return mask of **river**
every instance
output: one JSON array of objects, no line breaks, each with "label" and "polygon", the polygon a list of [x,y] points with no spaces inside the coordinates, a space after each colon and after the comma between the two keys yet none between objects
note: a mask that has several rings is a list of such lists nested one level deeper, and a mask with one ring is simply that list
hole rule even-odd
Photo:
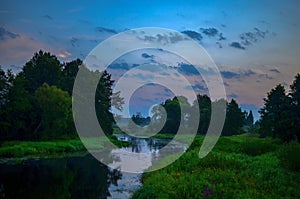
[{"label": "river", "polygon": [[[0,198],[47,198],[87,198],[91,199],[96,198],[130,198],[133,192],[138,189],[141,185],[140,181],[142,174],[121,172],[113,161],[108,167],[95,159],[92,155],[88,155],[63,158],[33,159],[20,162],[9,162],[0,164]],[[116,150],[130,151],[136,153],[150,153],[157,157],[160,153],[160,149],[170,142],[166,139],[149,138],[151,139],[136,138],[134,139],[124,134],[117,136],[119,140],[126,140],[132,142],[131,146],[122,148]],[[171,150],[183,151],[187,149],[181,144],[171,146]],[[143,160],[147,166],[151,166],[151,161],[147,163],[148,160]],[[112,154],[117,151],[111,151]]]}]

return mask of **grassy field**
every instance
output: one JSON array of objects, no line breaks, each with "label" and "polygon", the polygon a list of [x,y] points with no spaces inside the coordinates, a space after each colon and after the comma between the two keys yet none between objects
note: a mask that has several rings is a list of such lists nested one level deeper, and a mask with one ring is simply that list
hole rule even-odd
[{"label": "grassy field", "polygon": [[185,154],[172,164],[165,168],[154,172],[144,174],[142,179],[143,185],[139,190],[134,193],[133,198],[231,198],[300,198],[300,143],[282,144],[280,141],[271,139],[263,139],[247,135],[239,135],[241,136],[221,137],[214,149],[209,155],[202,159],[198,158],[199,149],[204,137],[197,136],[190,148]]},{"label": "grassy field", "polygon": [[[79,139],[68,139],[66,140],[44,141],[7,141],[1,144],[0,149],[0,158],[17,158],[28,157],[26,158],[35,157],[46,157],[50,156],[55,157],[67,156],[69,153],[82,152],[86,152],[86,148]],[[96,138],[93,137],[89,138],[84,138],[84,142],[88,145],[88,148],[93,149],[93,148],[97,149],[101,149],[105,146],[105,142],[106,142],[104,138]],[[111,142],[120,147],[129,145],[129,143],[125,142],[118,141],[115,137],[111,136],[109,138]]]}]

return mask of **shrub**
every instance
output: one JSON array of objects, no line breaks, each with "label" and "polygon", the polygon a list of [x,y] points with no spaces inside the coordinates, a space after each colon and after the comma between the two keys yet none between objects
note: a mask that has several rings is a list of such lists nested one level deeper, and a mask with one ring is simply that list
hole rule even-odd
[{"label": "shrub", "polygon": [[251,156],[255,156],[263,154],[269,152],[274,151],[276,147],[275,146],[275,145],[270,142],[264,142],[257,140],[248,140],[241,144],[241,152]]},{"label": "shrub", "polygon": [[300,144],[295,141],[293,142],[292,142],[283,146],[279,152],[278,155],[280,162],[283,167],[288,169],[292,171],[300,171]]}]

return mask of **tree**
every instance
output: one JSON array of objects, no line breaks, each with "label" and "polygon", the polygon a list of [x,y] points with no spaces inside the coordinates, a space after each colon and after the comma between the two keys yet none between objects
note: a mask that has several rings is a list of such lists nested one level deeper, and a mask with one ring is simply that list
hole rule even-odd
[{"label": "tree", "polygon": [[[211,102],[210,98],[206,95],[197,95],[197,101],[196,99],[193,103],[192,109],[192,113],[197,107],[196,103],[198,103],[198,107],[200,110],[200,117],[198,129],[198,133],[204,135],[206,134],[209,126],[211,114]],[[193,119],[192,117],[191,119]]]},{"label": "tree", "polygon": [[291,111],[290,111],[292,118],[294,129],[294,134],[297,138],[298,142],[300,142],[300,74],[295,75],[295,79],[290,87],[291,89],[290,98],[291,96]]},{"label": "tree", "polygon": [[0,140],[7,136],[8,135],[3,135],[8,133],[9,126],[9,122],[7,120],[7,114],[6,110],[8,99],[8,94],[10,89],[12,85],[12,82],[14,77],[11,71],[7,71],[7,73],[4,72],[0,65],[0,128],[1,136]]},{"label": "tree", "polygon": [[106,71],[101,72],[103,73],[95,72],[99,75],[101,75],[100,80],[97,86],[95,97],[95,104],[96,114],[100,125],[102,129],[105,134],[112,134],[113,130],[112,126],[114,122],[113,115],[110,111],[111,111],[112,90],[112,86],[114,82],[115,81],[111,80],[111,75]]},{"label": "tree", "polygon": [[29,93],[33,95],[36,89],[42,85],[43,83],[47,83],[48,85],[52,85],[59,86],[62,78],[62,74],[61,65],[56,56],[51,54],[47,52],[39,51],[39,52],[34,54],[33,58],[28,62],[25,64],[22,70],[18,75],[19,76],[23,78],[25,82],[25,89],[30,92]]},{"label": "tree", "polygon": [[73,121],[71,109],[71,99],[68,93],[55,86],[50,86],[46,83],[45,83],[35,91],[35,98],[37,102],[39,109],[41,113],[41,120],[35,131],[38,133],[38,137],[42,139],[54,139],[62,136],[63,135],[74,135],[74,130]]},{"label": "tree", "polygon": [[226,116],[224,127],[222,133],[222,135],[226,136],[235,135],[243,133],[242,128],[244,124],[245,118],[245,116],[240,107],[239,107],[237,103],[233,98],[230,103],[227,105]]},{"label": "tree", "polygon": [[1,124],[1,139],[12,140],[10,139],[22,140],[31,138],[31,135],[36,125],[38,111],[36,109],[36,104],[33,98],[29,93],[24,87],[25,82],[23,78],[17,77],[12,80],[12,85],[9,89],[7,96],[7,101],[4,108],[3,113],[4,120],[2,121],[5,125]]},{"label": "tree", "polygon": [[[177,133],[180,124],[184,124],[183,125],[187,124],[189,117],[189,111],[191,108],[190,104],[188,102],[187,98],[186,98],[182,96],[176,96],[172,99],[167,99],[162,105],[165,109],[167,115],[165,124],[161,131],[161,133]],[[183,114],[180,113],[182,112]]]},{"label": "tree", "polygon": [[251,109],[250,111],[246,118],[246,125],[250,127],[253,126],[254,120],[253,114]]},{"label": "tree", "polygon": [[80,59],[76,59],[76,60],[66,63],[62,65],[62,73],[61,88],[69,93],[69,95],[72,95],[73,87],[75,79],[79,69],[79,66],[82,65],[82,61]]},{"label": "tree", "polygon": [[132,117],[131,118],[133,122],[137,125],[141,126],[145,126],[149,124],[151,120],[150,117],[143,117],[141,113],[142,112],[137,112],[136,115],[132,115]]},{"label": "tree", "polygon": [[289,118],[290,112],[290,106],[291,100],[286,94],[284,87],[280,84],[274,88],[267,94],[267,98],[264,98],[264,104],[263,108],[259,111],[261,115],[260,128],[260,134],[263,136],[271,135],[274,138],[279,137],[285,141],[292,139],[292,122],[290,116]]}]

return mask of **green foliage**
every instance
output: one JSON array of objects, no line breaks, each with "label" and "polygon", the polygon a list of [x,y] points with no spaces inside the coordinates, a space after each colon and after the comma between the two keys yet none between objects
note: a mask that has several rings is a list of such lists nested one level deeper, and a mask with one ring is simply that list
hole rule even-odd
[{"label": "green foliage", "polygon": [[297,74],[295,78],[295,79],[290,87],[291,89],[290,97],[291,97],[292,102],[290,110],[291,110],[290,113],[289,117],[292,117],[292,121],[293,127],[292,132],[293,130],[293,134],[298,140],[299,143],[300,141],[300,74]]},{"label": "green foliage", "polygon": [[250,111],[246,118],[246,122],[245,120],[247,126],[248,126],[252,127],[254,122],[254,119],[253,114],[251,109]]},{"label": "green foliage", "polygon": [[94,74],[97,75],[101,75],[100,80],[97,86],[95,97],[95,104],[96,114],[100,125],[103,131],[106,135],[111,135],[113,132],[112,123],[113,125],[114,121],[112,113],[110,112],[111,108],[111,104],[112,90],[113,80],[111,80],[111,75],[106,72],[108,71],[104,71],[100,74]]},{"label": "green foliage", "polygon": [[[196,104],[198,103],[198,108],[200,109],[200,119],[198,123],[199,127],[198,128],[198,134],[200,134],[205,135],[208,129],[209,124],[211,115],[211,99],[206,95],[197,95],[197,101],[194,101],[193,103],[192,110],[196,108],[197,108],[197,106]],[[193,119],[192,117],[191,119]]]},{"label": "green foliage", "polygon": [[35,90],[39,87],[44,83],[46,83],[50,85],[54,85],[58,86],[59,85],[62,78],[62,72],[60,63],[55,55],[51,55],[50,53],[40,51],[36,53],[35,53],[33,57],[30,61],[25,64],[22,70],[18,75],[20,77],[24,79],[25,83],[25,88],[29,93],[34,94]]},{"label": "green foliage", "polygon": [[71,97],[72,94],[73,88],[73,86],[77,73],[79,69],[79,67],[82,63],[83,62],[79,59],[76,59],[76,60],[66,63],[65,62],[62,66],[62,75],[61,86],[62,90],[67,91]]},{"label": "green foliage", "polygon": [[[86,152],[86,147],[82,143],[81,139],[71,139],[69,138],[64,140],[46,141],[6,141],[1,144],[0,149],[0,158],[19,158],[42,157],[44,158],[48,156],[55,157],[67,156],[67,152],[68,153]],[[107,139],[103,137],[89,137],[87,138],[81,138],[86,145],[90,149],[104,149]],[[110,141],[115,145],[119,147],[127,147],[131,143],[123,141],[118,141],[115,136],[109,135],[108,137]]]},{"label": "green foliage", "polygon": [[300,144],[294,141],[283,146],[279,152],[278,155],[279,158],[282,166],[292,171],[300,171]]},{"label": "green foliage", "polygon": [[262,136],[266,136],[270,135],[274,137],[278,137],[287,142],[297,139],[300,142],[300,83],[300,74],[297,74],[291,86],[290,85],[291,90],[289,94],[286,94],[284,87],[281,85],[277,86],[269,92],[267,98],[264,99],[265,103],[263,108],[260,111],[261,114],[260,127],[259,131]]},{"label": "green foliage", "polygon": [[264,142],[260,142],[256,140],[248,140],[248,141],[243,143],[241,146],[241,152],[248,155],[253,156],[261,155],[265,153],[274,151],[276,150],[276,146],[272,143],[269,141]]},{"label": "green foliage", "polygon": [[1,129],[4,131],[1,131],[1,135],[0,140],[5,140],[17,139],[22,140],[27,139],[32,136],[30,135],[35,127],[38,114],[36,107],[36,102],[35,104],[34,98],[24,87],[25,82],[22,78],[18,77],[12,80],[12,85],[9,90],[7,96],[7,101],[3,109],[2,117],[4,117],[3,121],[7,125],[1,125]]},{"label": "green foliage", "polygon": [[245,120],[245,116],[241,109],[238,105],[236,101],[232,99],[230,103],[228,104],[227,109],[225,122],[222,133],[223,136],[227,136],[241,134],[243,133],[242,127],[243,127]]},{"label": "green foliage", "polygon": [[41,87],[36,90],[35,96],[38,106],[41,111],[41,121],[39,127],[36,131],[38,131],[38,137],[44,139],[54,139],[63,134],[73,134],[74,130],[72,115],[71,108],[71,99],[68,93],[60,89],[55,86],[49,86],[48,84],[44,83]]},{"label": "green foliage", "polygon": [[[280,167],[280,162],[274,152],[268,152],[274,148],[270,146],[278,147],[281,146],[269,139],[260,139],[245,135],[241,136],[222,137],[209,155],[202,159],[198,158],[199,146],[202,141],[201,137],[196,139],[191,148],[176,161],[167,167],[154,172],[144,174],[142,179],[143,185],[139,190],[135,192],[132,198],[227,198],[296,198],[300,197],[299,185],[300,181],[300,175],[285,170]],[[253,143],[256,142],[262,145],[269,143],[269,147],[255,156],[250,156],[244,153],[242,146],[249,141]]]},{"label": "green foliage", "polygon": [[[75,128],[72,116],[71,107],[71,97],[74,81],[82,61],[78,59],[70,62],[61,64],[56,56],[46,52],[40,51],[35,53],[31,60],[26,63],[22,69],[15,77],[10,70],[6,74],[0,67],[0,141],[11,140],[24,140],[55,139],[63,137],[71,137],[75,135]],[[94,75],[101,75],[96,92],[95,106],[100,125],[107,134],[112,134],[113,117],[110,111],[111,107],[111,98],[113,94],[111,87],[113,82],[109,74],[105,71],[102,73],[88,71]],[[116,93],[115,97],[117,100],[116,105],[119,110],[122,105],[122,98],[119,97],[120,93]]]}]

